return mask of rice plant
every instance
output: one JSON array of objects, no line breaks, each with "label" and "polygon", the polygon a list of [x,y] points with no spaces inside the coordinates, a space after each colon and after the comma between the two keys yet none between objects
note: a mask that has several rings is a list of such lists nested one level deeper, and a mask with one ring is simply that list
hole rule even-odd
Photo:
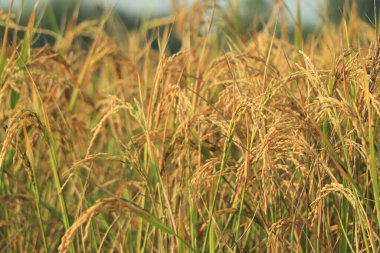
[{"label": "rice plant", "polygon": [[[380,38],[376,25],[363,21],[355,8],[345,9],[341,23],[332,22],[326,14],[320,28],[309,34],[304,34],[299,7],[293,32],[285,15],[288,9],[282,0],[274,2],[270,17],[253,20],[249,30],[240,23],[237,8],[221,6],[215,1],[200,1],[188,9],[176,7],[170,16],[144,20],[139,23],[139,29],[128,29],[112,8],[103,12],[100,17],[89,20],[79,20],[79,4],[68,20],[54,23],[54,29],[39,26],[45,17],[54,18],[48,7],[36,1],[34,9],[21,21],[26,13],[12,8],[1,11],[0,103],[0,249],[5,252],[374,252],[380,251],[379,139],[380,91],[378,74],[380,69]],[[173,41],[181,45],[178,52],[171,47]],[[40,43],[48,36],[51,43]]]}]

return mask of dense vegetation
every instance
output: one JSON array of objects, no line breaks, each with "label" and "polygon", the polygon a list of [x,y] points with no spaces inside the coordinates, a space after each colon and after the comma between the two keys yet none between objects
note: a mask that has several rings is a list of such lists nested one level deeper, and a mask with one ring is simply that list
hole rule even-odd
[{"label": "dense vegetation", "polygon": [[[290,37],[284,7],[280,3],[273,5],[271,16],[250,26],[251,30],[241,29],[237,7],[222,9],[211,2],[194,5],[190,10],[178,9],[172,16],[143,21],[139,30],[129,30],[110,12],[105,12],[100,19],[78,21],[75,13],[66,21],[64,29],[42,28],[38,25],[45,12],[32,12],[25,26],[19,24],[21,16],[11,11],[1,13],[0,20],[4,28],[0,56],[0,248],[5,252],[302,252],[376,252],[380,251],[379,144],[378,120],[380,113],[378,74],[380,67],[380,41],[376,27],[360,18],[357,9],[347,10],[341,23],[331,22],[327,14],[318,33],[304,37],[300,15],[295,16],[294,37]],[[180,41],[180,51],[174,55],[166,46],[173,36]],[[52,44],[40,45],[33,44],[42,34],[53,38]]]}]

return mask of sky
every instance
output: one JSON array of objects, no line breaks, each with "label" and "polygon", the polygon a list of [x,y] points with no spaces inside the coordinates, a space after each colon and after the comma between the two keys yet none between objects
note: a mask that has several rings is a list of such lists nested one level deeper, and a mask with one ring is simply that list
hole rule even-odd
[{"label": "sky", "polygon": [[[101,3],[107,3],[112,5],[116,5],[116,8],[123,10],[128,13],[138,14],[145,15],[156,15],[169,12],[171,8],[171,4],[172,0],[95,0],[96,2]],[[314,23],[319,22],[319,14],[322,10],[323,0],[299,0],[301,5],[301,10],[302,18],[305,23]],[[284,0],[295,17],[297,2],[298,0]],[[11,0],[0,0],[0,7],[6,7],[10,5]],[[181,0],[179,1],[186,4],[189,6],[195,1],[193,0]],[[21,3],[23,0],[15,0],[15,6],[21,6]],[[90,4],[95,2],[93,0],[82,0],[82,2]],[[31,4],[37,1],[35,0],[24,0],[26,3]],[[48,1],[46,0],[41,0],[41,3]],[[224,2],[227,0],[219,0]],[[289,19],[292,15],[288,15]],[[66,0],[59,0],[64,1]]]},{"label": "sky", "polygon": [[[106,0],[110,4],[115,4],[129,13],[159,14],[167,12],[170,10],[172,0]],[[323,0],[300,0],[302,18],[305,23],[314,23],[319,21],[319,14],[322,10]],[[284,0],[295,17],[297,5],[297,0]],[[195,1],[193,0],[182,1],[180,2],[186,2],[188,6]],[[105,0],[96,0],[100,3],[104,3]],[[93,0],[87,0],[89,2]]]},{"label": "sky", "polygon": [[[310,24],[315,23],[320,21],[320,17],[322,12],[323,2],[323,0],[300,0],[301,12],[301,19],[306,23]],[[285,0],[286,3],[294,16],[296,16],[297,2],[297,0]]]},{"label": "sky", "polygon": [[[127,12],[132,13],[157,14],[166,12],[171,9],[171,4],[172,0],[107,0],[111,4],[116,4]],[[323,0],[300,0],[302,20],[306,23],[314,23],[319,21],[319,14],[322,10]],[[297,0],[284,0],[295,17],[297,6]],[[188,0],[180,2],[187,2],[187,5],[191,5],[195,0]],[[100,3],[104,3],[104,0],[96,0]],[[86,0],[90,2],[92,0]]]}]

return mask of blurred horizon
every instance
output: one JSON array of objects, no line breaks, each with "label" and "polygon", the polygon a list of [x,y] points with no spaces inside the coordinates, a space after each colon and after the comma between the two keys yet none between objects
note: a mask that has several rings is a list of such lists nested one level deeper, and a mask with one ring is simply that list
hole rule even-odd
[{"label": "blurred horizon", "polygon": [[[84,6],[93,5],[113,7],[117,10],[129,16],[138,17],[146,16],[150,17],[170,15],[172,8],[173,0],[141,0],[137,1],[133,0],[81,0],[81,2]],[[301,16],[304,23],[309,25],[318,24],[320,21],[320,13],[322,12],[323,0],[300,0],[301,12]],[[298,0],[285,0],[286,5],[288,6],[291,13],[287,13],[288,19],[292,24],[292,17],[296,16],[297,2]],[[23,3],[25,8],[32,8],[37,1],[14,0],[14,9],[20,9]],[[194,0],[177,0],[177,4],[180,6],[185,6],[189,7],[197,1]],[[251,10],[247,11],[245,7],[250,0],[243,1],[240,1],[240,12],[255,12],[255,10]],[[5,9],[9,8],[11,2],[10,0],[0,1],[0,7]],[[53,0],[40,0],[40,4],[58,2],[63,3],[61,1]],[[228,0],[219,0],[218,3],[222,6],[227,6]],[[260,0],[255,2],[263,4],[270,4],[271,0]],[[69,0],[66,4],[71,4]],[[255,5],[251,3],[250,6]]]},{"label": "blurred horizon", "polygon": [[[42,23],[44,28],[59,30],[60,22],[64,22],[73,14],[76,7],[80,6],[78,22],[89,19],[97,19],[105,9],[112,9],[115,13],[126,26],[128,28],[133,29],[137,28],[141,20],[146,18],[149,19],[171,15],[174,9],[183,7],[190,8],[195,2],[202,2],[206,3],[206,0],[202,1],[192,0],[142,0],[138,1],[130,0],[27,0],[14,0],[14,11],[17,12],[22,8],[24,20],[19,21],[26,22],[27,14],[38,1],[40,10],[45,9],[45,17]],[[348,9],[354,6],[359,16],[368,23],[373,25],[380,6],[380,0],[337,0],[333,1],[321,0],[284,0],[284,4],[283,9],[287,18],[290,29],[290,33],[294,32],[296,21],[298,2],[300,7],[301,20],[304,35],[316,31],[321,27],[323,16],[326,15],[335,23],[339,23],[343,15],[345,19],[349,18],[349,13]],[[247,29],[247,31],[251,31],[252,25],[260,27],[255,21],[261,22],[268,18],[274,7],[275,0],[216,0],[219,6],[226,11],[238,4],[239,8],[239,13],[235,12],[241,21],[238,25]],[[10,6],[11,0],[0,0],[0,8],[7,10]],[[49,6],[46,10],[43,6]]]}]

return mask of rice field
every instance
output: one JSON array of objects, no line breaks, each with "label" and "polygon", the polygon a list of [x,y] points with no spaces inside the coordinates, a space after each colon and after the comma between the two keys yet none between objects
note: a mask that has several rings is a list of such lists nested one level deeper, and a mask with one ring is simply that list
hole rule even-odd
[{"label": "rice field", "polygon": [[[127,29],[110,9],[97,19],[78,22],[78,13],[74,12],[61,31],[38,26],[45,12],[31,11],[26,24],[19,23],[22,14],[12,9],[1,11],[0,24],[2,28],[0,60],[0,252],[315,252],[380,252],[379,134],[380,96],[378,75],[380,68],[380,36],[375,25],[360,19],[355,9],[345,9],[344,18],[337,25],[325,16],[320,28],[308,35],[304,35],[300,12],[294,19],[294,30],[286,17],[286,9],[279,0],[273,5],[271,15],[266,19],[256,19],[249,28],[242,25],[237,8],[221,8],[213,1],[203,1],[188,9],[177,8],[172,16],[143,20],[137,30]],[[169,47],[173,38],[180,42],[180,50],[176,53]],[[53,39],[54,43],[35,44],[43,35]]]}]

